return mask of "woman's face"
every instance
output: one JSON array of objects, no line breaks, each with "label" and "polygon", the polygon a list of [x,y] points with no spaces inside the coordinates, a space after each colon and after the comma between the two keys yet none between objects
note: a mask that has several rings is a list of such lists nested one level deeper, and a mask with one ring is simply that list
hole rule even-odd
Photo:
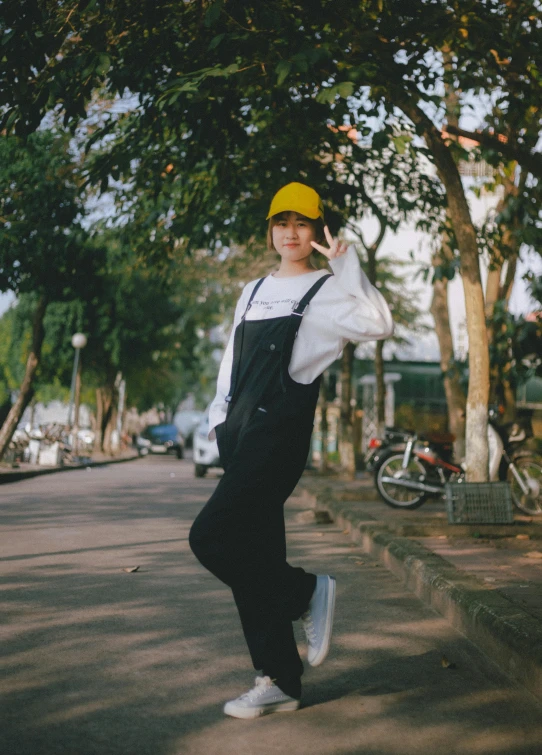
[{"label": "woman's face", "polygon": [[280,256],[284,259],[295,261],[301,260],[309,256],[314,250],[310,242],[315,240],[315,233],[313,224],[304,216],[294,212],[283,212],[280,216],[272,229],[272,233],[273,245]]}]

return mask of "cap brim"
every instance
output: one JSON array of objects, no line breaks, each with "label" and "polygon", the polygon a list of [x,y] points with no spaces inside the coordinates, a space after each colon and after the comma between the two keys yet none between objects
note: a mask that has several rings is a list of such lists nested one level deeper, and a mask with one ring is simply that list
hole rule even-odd
[{"label": "cap brim", "polygon": [[269,213],[266,218],[267,221],[273,216],[279,214],[283,212],[295,212],[309,218],[310,219],[315,220],[322,216],[318,211],[314,215],[314,211],[300,206],[296,206],[292,207],[291,203],[287,206],[279,206],[278,208],[274,208],[274,211]]}]

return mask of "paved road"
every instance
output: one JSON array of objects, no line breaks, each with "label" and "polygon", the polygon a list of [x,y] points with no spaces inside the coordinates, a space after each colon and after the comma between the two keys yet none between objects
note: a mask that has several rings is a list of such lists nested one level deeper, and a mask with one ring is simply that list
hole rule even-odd
[{"label": "paved road", "polygon": [[[302,500],[293,498],[289,505],[291,560],[310,569],[334,573],[338,579],[338,599],[334,646],[326,664],[305,674],[304,708],[296,713],[270,716],[251,722],[223,718],[222,702],[248,689],[254,679],[229,592],[196,564],[186,543],[190,523],[216,484],[216,477],[194,480],[190,462],[156,457],[126,464],[49,476],[7,485],[0,490],[0,609],[1,615],[0,752],[5,755],[259,755],[287,752],[316,755],[539,755],[542,751],[542,709],[529,696],[509,683],[474,647],[410,594],[390,574],[355,548],[335,525],[315,525],[302,513]],[[443,669],[443,655],[457,667]],[[134,574],[123,569],[140,566]]]}]

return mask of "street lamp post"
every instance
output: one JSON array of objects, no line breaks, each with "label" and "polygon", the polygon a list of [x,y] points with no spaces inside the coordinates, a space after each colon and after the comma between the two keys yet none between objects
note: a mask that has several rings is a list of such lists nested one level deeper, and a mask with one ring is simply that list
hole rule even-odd
[{"label": "street lamp post", "polygon": [[85,347],[87,343],[87,337],[81,333],[76,333],[72,336],[71,343],[75,350],[74,361],[71,384],[67,423],[70,428],[72,427],[72,411],[75,403],[75,412],[74,419],[75,421],[73,443],[74,451],[76,446],[77,434],[79,395],[79,390],[76,397],[76,388],[79,388],[78,383],[78,376],[80,360],[80,350]]}]

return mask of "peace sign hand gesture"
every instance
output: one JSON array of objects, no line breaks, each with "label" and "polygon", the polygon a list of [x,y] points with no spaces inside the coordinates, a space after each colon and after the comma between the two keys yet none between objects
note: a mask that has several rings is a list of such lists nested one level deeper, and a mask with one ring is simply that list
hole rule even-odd
[{"label": "peace sign hand gesture", "polygon": [[333,259],[345,254],[347,250],[347,244],[341,242],[337,239],[334,239],[331,234],[327,225],[324,227],[324,231],[329,247],[329,249],[313,241],[310,242],[313,248],[325,255],[329,259]]}]

